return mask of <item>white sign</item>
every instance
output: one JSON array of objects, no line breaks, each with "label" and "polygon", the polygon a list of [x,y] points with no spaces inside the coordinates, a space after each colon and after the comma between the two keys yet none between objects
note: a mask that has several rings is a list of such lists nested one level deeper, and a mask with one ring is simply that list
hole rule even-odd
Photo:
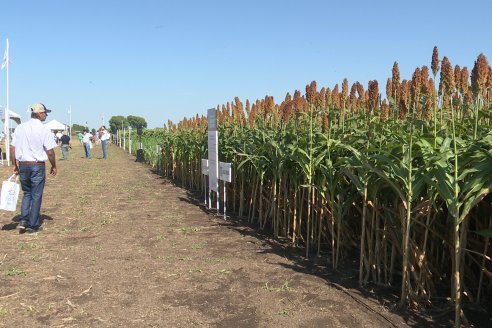
[{"label": "white sign", "polygon": [[219,162],[219,179],[226,182],[231,182],[232,180],[232,172],[231,163],[229,163]]},{"label": "white sign", "polygon": [[218,193],[218,145],[217,141],[218,137],[218,131],[208,131],[208,151],[209,157],[208,155],[209,169],[209,188],[214,191]]},{"label": "white sign", "polygon": [[208,131],[217,131],[217,122],[216,109],[214,108],[210,108],[207,113],[208,127]]},{"label": "white sign", "polygon": [[217,128],[216,109],[212,108],[208,110],[208,146],[209,182],[209,189],[213,191],[218,192],[218,170],[219,172],[218,163],[218,133]]},{"label": "white sign", "polygon": [[201,170],[203,175],[208,175],[209,172],[208,161],[207,159],[202,159],[201,162]]}]

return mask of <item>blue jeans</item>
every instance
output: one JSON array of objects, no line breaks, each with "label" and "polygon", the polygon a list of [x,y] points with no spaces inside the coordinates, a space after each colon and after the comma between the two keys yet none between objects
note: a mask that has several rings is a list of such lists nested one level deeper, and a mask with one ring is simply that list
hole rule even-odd
[{"label": "blue jeans", "polygon": [[35,229],[40,226],[40,210],[42,201],[43,189],[44,191],[46,173],[45,173],[45,164],[19,164],[19,171],[21,187],[24,192],[21,207],[21,221],[27,222],[27,227]]},{"label": "blue jeans", "polygon": [[103,155],[103,159],[106,159],[107,152],[106,154],[107,147],[107,140],[101,140],[102,150]]},{"label": "blue jeans", "polygon": [[85,153],[86,158],[91,158],[91,156],[90,143],[84,143]]},{"label": "blue jeans", "polygon": [[61,149],[63,157],[64,160],[68,160],[69,158],[69,145],[62,144],[61,147]]}]

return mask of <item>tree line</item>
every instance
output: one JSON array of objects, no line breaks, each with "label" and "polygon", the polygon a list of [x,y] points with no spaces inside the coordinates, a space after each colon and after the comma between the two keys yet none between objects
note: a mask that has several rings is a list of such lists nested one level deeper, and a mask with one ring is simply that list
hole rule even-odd
[{"label": "tree line", "polygon": [[[137,116],[131,115],[126,117],[121,115],[112,116],[109,121],[109,128],[111,132],[115,132],[119,129],[128,129],[129,126],[134,129],[143,128],[147,128],[147,123],[145,118]],[[82,125],[78,124],[72,124],[72,132],[80,132],[87,129],[92,130],[96,129],[91,129],[87,126]]]}]

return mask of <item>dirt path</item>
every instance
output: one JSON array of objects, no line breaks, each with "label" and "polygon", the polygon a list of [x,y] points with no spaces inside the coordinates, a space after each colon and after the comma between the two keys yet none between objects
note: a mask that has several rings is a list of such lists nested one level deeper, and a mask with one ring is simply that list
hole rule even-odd
[{"label": "dirt path", "polygon": [[[59,175],[47,179],[42,209],[44,230],[36,234],[19,234],[16,229],[18,213],[0,212],[0,327],[188,327],[192,326],[247,327],[406,327],[403,319],[391,313],[373,299],[365,297],[355,290],[347,290],[332,283],[306,266],[299,252],[289,250],[271,239],[257,235],[253,229],[210,215],[183,190],[154,174],[143,164],[135,163],[134,158],[115,146],[109,147],[109,160],[101,160],[100,148],[95,148],[93,160],[82,159],[82,147],[73,148],[70,161],[58,161]],[[2,181],[8,176],[10,168],[0,167]]]}]

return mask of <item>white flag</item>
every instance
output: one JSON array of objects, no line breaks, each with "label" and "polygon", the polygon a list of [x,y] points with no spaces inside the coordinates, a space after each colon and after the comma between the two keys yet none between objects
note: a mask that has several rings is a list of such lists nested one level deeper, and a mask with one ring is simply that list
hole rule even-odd
[{"label": "white flag", "polygon": [[8,51],[9,53],[9,42],[7,38],[6,42],[6,46],[4,55],[3,60],[1,67],[1,69],[5,69],[3,68],[8,64],[9,58]]}]

